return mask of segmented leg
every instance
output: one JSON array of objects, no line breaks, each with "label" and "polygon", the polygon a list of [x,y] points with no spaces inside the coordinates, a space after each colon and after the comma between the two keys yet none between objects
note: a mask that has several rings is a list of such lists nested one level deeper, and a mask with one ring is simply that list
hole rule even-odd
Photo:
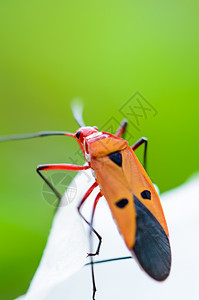
[{"label": "segmented leg", "polygon": [[123,120],[120,125],[116,132],[115,136],[120,137],[122,137],[125,132],[126,128],[128,123],[127,120]]},{"label": "segmented leg", "polygon": [[[85,217],[82,214],[80,210],[81,207],[93,190],[98,186],[97,182],[94,182],[94,183],[89,189],[84,196],[78,207],[78,211],[80,215],[87,224],[89,225],[90,229],[90,236],[92,232],[96,235],[99,240],[99,243],[97,249],[95,253],[91,253],[87,254],[91,257],[91,269],[93,288],[93,300],[95,299],[96,287],[94,274],[93,261],[93,256],[98,254],[99,252],[100,247],[102,239],[102,238],[98,233],[93,227],[93,218],[95,209],[99,199],[101,196],[101,194],[99,192],[95,199],[92,213],[91,222],[87,221]],[[90,237],[90,248],[92,252],[92,241]]]},{"label": "segmented leg", "polygon": [[[94,215],[97,204],[99,200],[102,196],[101,192],[99,192],[96,197],[94,203],[92,211],[91,221],[90,223],[93,228],[93,223]],[[97,249],[95,253],[90,253],[87,255],[91,256],[95,256],[98,255],[100,250],[102,239],[103,238],[99,239],[99,241]],[[90,230],[90,237],[92,233],[92,230]]]},{"label": "segmented leg", "polygon": [[[95,253],[92,253],[93,240],[92,239],[92,230],[90,230],[90,249],[91,253],[89,254],[90,258],[91,270],[92,277],[93,289],[93,300],[95,299],[95,295],[96,291],[97,291],[95,282],[94,267],[93,256],[98,255],[99,253],[102,240],[103,239],[99,240],[99,241],[97,249]],[[92,212],[91,221],[91,225],[93,228],[93,222],[95,210],[98,202],[101,197],[102,197],[101,192],[99,192],[96,197],[94,203]]]},{"label": "segmented leg", "polygon": [[69,164],[45,164],[43,165],[39,165],[36,170],[37,170],[37,172],[46,183],[48,185],[58,198],[60,201],[62,197],[62,196],[59,192],[51,183],[41,172],[41,171],[56,170],[64,170],[77,171],[86,170],[90,168],[90,166],[81,166]]},{"label": "segmented leg", "polygon": [[[78,206],[78,211],[80,215],[83,219],[88,225],[93,233],[96,235],[99,240],[99,243],[96,253],[92,255],[97,255],[99,250],[102,238],[98,233],[93,227],[91,223],[87,220],[86,219],[83,215],[80,210],[81,208],[81,207],[91,193],[94,189],[94,188],[98,186],[98,184],[99,183],[95,182],[93,184],[86,193]],[[89,254],[88,254],[89,256],[91,255]]]},{"label": "segmented leg", "polygon": [[138,147],[139,148],[144,142],[145,147],[144,148],[144,152],[143,165],[146,171],[146,160],[147,148],[148,142],[147,138],[143,137],[142,137],[130,148],[133,148],[131,149],[135,151]]},{"label": "segmented leg", "polygon": [[[93,262],[93,265],[98,264],[110,262],[116,261],[129,259],[133,259],[133,257],[131,256],[125,256],[123,257],[119,257],[110,259],[100,260]],[[85,266],[91,265],[91,262],[88,262],[90,263],[85,264]]]}]

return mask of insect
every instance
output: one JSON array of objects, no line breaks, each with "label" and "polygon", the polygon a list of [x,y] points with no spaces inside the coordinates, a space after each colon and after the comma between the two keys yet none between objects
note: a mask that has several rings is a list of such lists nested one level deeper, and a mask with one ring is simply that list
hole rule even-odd
[{"label": "insect", "polygon": [[[60,131],[41,132],[33,134],[0,137],[0,141],[15,140],[57,135],[62,135],[71,137],[76,139],[82,151],[86,161],[86,165],[82,166],[70,164],[52,164],[38,165],[37,172],[53,191],[60,200],[62,196],[60,193],[44,175],[41,171],[58,170],[65,170],[78,171],[91,169],[96,181],[91,186],[86,192],[78,207],[79,214],[90,227],[90,231],[96,235],[99,241],[96,251],[90,254],[93,289],[93,299],[95,299],[96,287],[94,275],[94,267],[93,256],[98,255],[100,250],[102,239],[98,232],[93,227],[93,222],[95,210],[100,198],[104,196],[107,201],[114,219],[127,247],[131,253],[137,260],[144,271],[155,280],[162,281],[166,279],[170,273],[171,263],[171,252],[167,225],[158,195],[152,183],[145,170],[147,146],[147,139],[142,137],[133,146],[129,146],[127,141],[122,138],[126,129],[127,121],[122,122],[115,135],[104,131],[99,132],[97,127],[93,127],[85,126],[82,115],[82,108],[75,106],[73,110],[74,117],[80,127],[75,133]],[[95,198],[93,206],[91,220],[89,221],[85,218],[81,212],[81,207],[93,191],[99,185],[100,191]],[[135,150],[142,145],[144,143],[144,162],[143,166],[139,161],[135,154]]]}]

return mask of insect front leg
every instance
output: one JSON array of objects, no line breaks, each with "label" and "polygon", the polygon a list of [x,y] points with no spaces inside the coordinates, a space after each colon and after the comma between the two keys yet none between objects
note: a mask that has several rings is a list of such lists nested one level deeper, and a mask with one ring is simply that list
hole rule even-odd
[{"label": "insect front leg", "polygon": [[142,137],[131,147],[134,152],[137,148],[139,148],[144,142],[144,153],[143,164],[145,171],[146,169],[146,159],[147,149],[148,141],[146,137]]},{"label": "insect front leg", "polygon": [[81,166],[69,164],[46,164],[42,165],[39,165],[36,170],[37,172],[46,183],[48,185],[58,198],[60,201],[62,197],[62,196],[59,192],[52,184],[42,173],[41,171],[56,170],[64,170],[77,171],[86,170],[90,168],[90,166]]}]

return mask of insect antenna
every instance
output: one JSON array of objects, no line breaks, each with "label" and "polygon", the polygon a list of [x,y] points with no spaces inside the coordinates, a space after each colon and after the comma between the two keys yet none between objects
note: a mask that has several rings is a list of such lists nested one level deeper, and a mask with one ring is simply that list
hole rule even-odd
[{"label": "insect antenna", "polygon": [[29,139],[38,137],[53,136],[62,135],[74,137],[76,136],[72,133],[67,132],[63,131],[43,131],[41,132],[40,132],[28,134],[11,135],[5,136],[0,136],[0,142],[10,141],[12,140],[16,140]]},{"label": "insect antenna", "polygon": [[82,102],[78,99],[76,99],[72,101],[71,106],[72,112],[75,120],[80,127],[84,127],[86,126],[84,121],[83,118],[83,106]]}]

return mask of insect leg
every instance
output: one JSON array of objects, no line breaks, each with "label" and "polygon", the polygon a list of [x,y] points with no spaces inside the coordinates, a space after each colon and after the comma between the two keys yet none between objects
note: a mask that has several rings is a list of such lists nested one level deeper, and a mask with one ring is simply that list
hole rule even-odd
[{"label": "insect leg", "polygon": [[128,123],[126,119],[124,119],[121,123],[119,127],[116,132],[115,136],[120,137],[122,137],[125,132],[126,128]]},{"label": "insect leg", "polygon": [[[93,227],[91,223],[88,221],[86,219],[83,215],[80,210],[81,208],[81,207],[85,201],[94,189],[94,188],[98,186],[98,184],[99,183],[95,182],[93,184],[86,193],[78,206],[78,211],[80,215],[83,219],[89,226],[92,232],[96,235],[99,240],[99,243],[98,248],[95,254],[93,255],[95,255],[99,254],[99,250],[101,243],[102,238],[98,233]],[[98,202],[98,200],[95,201]],[[90,255],[89,253],[88,255]]]},{"label": "insect leg", "polygon": [[[98,186],[98,184],[99,183],[95,182],[94,183],[89,189],[84,196],[78,207],[78,211],[80,215],[83,219],[89,226],[90,228],[90,232],[92,232],[96,235],[99,240],[99,242],[97,250],[95,254],[94,255],[100,254],[99,253],[100,246],[101,244],[102,238],[99,234],[93,227],[92,225],[93,221],[93,217],[95,209],[99,199],[101,196],[100,192],[96,197],[94,204],[92,213],[91,222],[87,221],[86,219],[82,214],[80,210],[81,207],[85,201],[94,189],[94,188]],[[92,274],[93,292],[93,300],[95,299],[96,286],[95,283],[94,273],[94,269],[92,265],[93,265],[93,259],[92,261],[93,254],[89,254],[87,255],[91,256],[91,268]],[[91,245],[92,247],[92,244]]]},{"label": "insect leg", "polygon": [[[94,215],[97,204],[99,200],[102,196],[101,192],[99,192],[96,197],[94,203],[92,212],[91,221],[90,223],[93,228],[93,223]],[[97,249],[95,253],[90,253],[87,255],[91,256],[95,256],[98,255],[100,250],[102,239],[99,239],[99,241]],[[92,230],[90,230],[90,237],[92,233]]]},{"label": "insect leg", "polygon": [[[96,287],[95,281],[94,268],[93,256],[97,254],[99,254],[99,252],[101,244],[101,240],[99,240],[99,242],[96,253],[92,254],[94,253],[87,254],[90,256],[91,274],[92,274],[93,292],[93,299],[95,299]],[[93,228],[93,225],[94,213],[98,202],[100,198],[101,196],[102,198],[101,192],[99,192],[96,197],[94,203],[92,212],[91,221],[90,223]],[[90,230],[90,249],[92,253],[92,230]]]},{"label": "insect leg", "polygon": [[147,138],[143,137],[141,138],[131,147],[134,151],[138,148],[144,143],[145,147],[144,148],[144,154],[143,165],[146,171],[146,160],[147,148],[148,142]]},{"label": "insect leg", "polygon": [[39,165],[36,170],[37,170],[37,172],[46,183],[48,185],[58,198],[60,201],[62,197],[62,196],[57,190],[51,183],[41,172],[42,170],[46,171],[51,170],[65,170],[78,171],[85,170],[91,167],[89,166],[81,166],[69,164],[45,164],[43,165]]},{"label": "insect leg", "polygon": [[94,189],[94,188],[98,186],[98,183],[95,181],[92,185],[87,191],[81,201],[79,205],[78,206],[78,211],[80,215],[81,216],[82,216],[82,219],[83,217],[82,214],[80,213],[80,209],[83,204],[88,197]]},{"label": "insect leg", "polygon": [[[95,264],[93,265],[98,264],[110,262],[122,260],[133,259],[133,257],[131,256],[123,256],[125,257],[120,257],[107,259],[103,260],[98,260],[92,263]],[[86,262],[85,266],[91,265],[91,262],[87,263]]]}]

